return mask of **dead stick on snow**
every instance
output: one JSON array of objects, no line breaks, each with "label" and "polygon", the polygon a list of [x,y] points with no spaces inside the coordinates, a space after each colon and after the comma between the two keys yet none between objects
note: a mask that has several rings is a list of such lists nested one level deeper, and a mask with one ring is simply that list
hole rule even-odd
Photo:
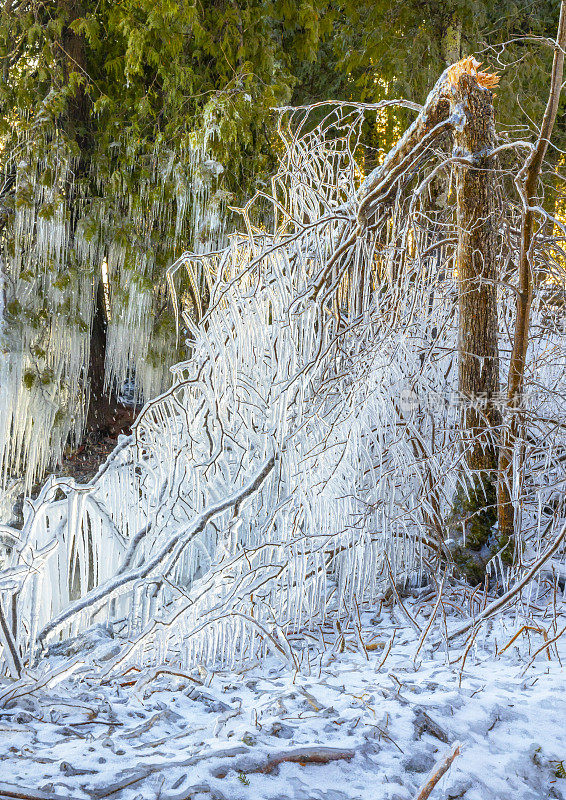
[{"label": "dead stick on snow", "polygon": [[547,656],[548,654],[548,648],[558,640],[566,631],[566,625],[552,638],[547,641],[540,647],[536,650],[528,664],[524,667],[521,673],[521,676],[525,674],[528,669],[532,664],[539,653],[547,648]]},{"label": "dead stick on snow", "polygon": [[42,791],[35,789],[29,789],[23,788],[10,784],[0,783],[0,796],[1,800],[73,800],[71,798],[57,794]]},{"label": "dead stick on snow", "polygon": [[326,764],[336,760],[350,760],[355,756],[355,751],[350,749],[345,750],[331,747],[307,747],[276,754],[269,757],[266,763],[254,771],[265,773],[269,773],[276,767],[282,763],[287,762],[303,764],[311,763],[320,764]]},{"label": "dead stick on snow", "polygon": [[415,800],[427,800],[435,786],[448,770],[455,759],[460,753],[460,744],[456,743],[453,747],[450,753],[445,756],[442,761],[438,762],[434,767],[427,780],[420,790]]}]

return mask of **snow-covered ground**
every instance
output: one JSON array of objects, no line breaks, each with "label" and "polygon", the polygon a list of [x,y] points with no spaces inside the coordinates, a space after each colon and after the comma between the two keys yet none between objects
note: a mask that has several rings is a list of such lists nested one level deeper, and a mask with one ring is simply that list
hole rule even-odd
[{"label": "snow-covered ground", "polygon": [[[211,673],[202,668],[189,675],[130,671],[108,679],[102,674],[117,652],[117,641],[99,630],[91,655],[101,668],[84,672],[73,645],[63,647],[40,667],[57,671],[64,662],[76,668],[69,677],[50,680],[30,694],[26,688],[0,687],[0,782],[33,792],[38,790],[65,797],[165,800],[259,800],[414,800],[434,765],[460,743],[462,752],[432,791],[431,800],[541,800],[566,797],[566,780],[557,777],[558,763],[566,759],[566,687],[561,663],[566,659],[566,636],[559,641],[550,661],[543,651],[528,668],[530,656],[543,642],[538,633],[524,631],[504,653],[496,656],[521,626],[509,616],[480,632],[463,665],[464,644],[451,646],[448,663],[444,646],[429,648],[414,661],[418,636],[388,612],[372,624],[369,614],[363,614],[358,632],[336,633],[334,646],[322,653],[314,640],[308,650],[298,651],[303,665],[297,673],[274,656],[243,671]],[[310,763],[315,756],[337,759],[323,764]],[[387,647],[395,628],[395,641],[387,656]],[[291,756],[295,763],[277,761]]]}]

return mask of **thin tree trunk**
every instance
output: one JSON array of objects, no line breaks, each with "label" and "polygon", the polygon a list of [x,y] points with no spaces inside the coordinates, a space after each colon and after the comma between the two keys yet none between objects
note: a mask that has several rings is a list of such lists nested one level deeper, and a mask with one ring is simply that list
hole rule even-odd
[{"label": "thin tree trunk", "polygon": [[90,394],[89,407],[85,433],[93,437],[109,436],[113,437],[124,432],[128,432],[135,418],[136,413],[134,408],[125,405],[118,400],[114,391],[105,390],[105,362],[107,339],[107,326],[103,282],[99,281],[95,296],[95,306],[91,331],[89,367],[88,371]]},{"label": "thin tree trunk", "polygon": [[462,21],[456,12],[452,16],[444,34],[442,44],[442,49],[446,66],[460,61],[462,54],[461,50],[462,34]]},{"label": "thin tree trunk", "polygon": [[508,380],[507,407],[511,415],[509,425],[503,429],[499,458],[498,497],[498,516],[500,535],[509,540],[514,540],[515,534],[514,511],[512,496],[512,488],[514,483],[513,454],[519,431],[520,418],[519,411],[522,401],[528,344],[529,340],[530,314],[533,292],[533,265],[532,261],[533,247],[536,231],[535,207],[540,174],[557,114],[560,97],[564,66],[564,53],[566,46],[566,2],[562,0],[551,77],[551,84],[548,101],[542,123],[539,137],[533,150],[516,179],[516,183],[523,201],[521,233],[521,246],[519,258],[519,280],[516,319]]}]

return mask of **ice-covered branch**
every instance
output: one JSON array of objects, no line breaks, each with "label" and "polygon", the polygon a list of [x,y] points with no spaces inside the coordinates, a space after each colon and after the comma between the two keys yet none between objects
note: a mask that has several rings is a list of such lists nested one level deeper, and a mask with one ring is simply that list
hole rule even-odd
[{"label": "ice-covered branch", "polygon": [[264,465],[257,475],[241,489],[235,492],[230,496],[206,508],[193,522],[188,528],[177,533],[146,563],[136,569],[123,572],[119,570],[117,577],[98,587],[68,607],[41,629],[37,637],[38,643],[42,643],[46,637],[74,615],[88,608],[94,610],[102,602],[122,587],[126,585],[145,578],[158,568],[179,543],[185,544],[198,535],[213,518],[227,509],[240,504],[257,490],[275,465],[275,457],[271,457]]}]

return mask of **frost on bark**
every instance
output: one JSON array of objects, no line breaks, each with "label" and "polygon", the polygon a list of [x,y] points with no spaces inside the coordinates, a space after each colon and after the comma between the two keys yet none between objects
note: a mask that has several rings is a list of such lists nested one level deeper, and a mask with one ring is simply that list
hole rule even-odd
[{"label": "frost on bark", "polygon": [[483,580],[484,565],[497,516],[496,505],[495,476],[497,465],[497,437],[502,417],[496,403],[499,390],[497,288],[498,212],[493,150],[496,142],[492,87],[494,79],[483,85],[473,76],[465,72],[457,77],[454,89],[453,108],[461,112],[461,121],[454,129],[454,155],[467,161],[456,168],[456,194],[458,239],[457,260],[459,323],[458,358],[458,386],[462,417],[465,475],[457,492],[453,517],[459,541],[455,549],[455,559],[462,573],[474,583]]}]

